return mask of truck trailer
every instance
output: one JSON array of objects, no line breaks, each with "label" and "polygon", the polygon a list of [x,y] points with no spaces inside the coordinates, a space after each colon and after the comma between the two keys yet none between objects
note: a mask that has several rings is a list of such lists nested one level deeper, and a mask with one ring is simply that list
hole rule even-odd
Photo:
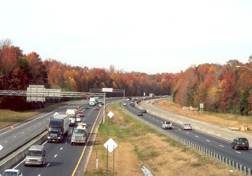
[{"label": "truck trailer", "polygon": [[90,106],[94,106],[98,103],[99,99],[98,97],[94,97],[90,98],[89,104]]},{"label": "truck trailer", "polygon": [[76,110],[78,109],[67,109],[66,114],[66,115],[70,115],[69,118],[69,125],[73,125],[74,126],[76,122],[76,116],[78,111]]},{"label": "truck trailer", "polygon": [[48,133],[47,140],[49,142],[62,142],[64,139],[68,134],[69,124],[69,115],[64,114],[60,114],[56,113],[50,118],[48,129]]}]

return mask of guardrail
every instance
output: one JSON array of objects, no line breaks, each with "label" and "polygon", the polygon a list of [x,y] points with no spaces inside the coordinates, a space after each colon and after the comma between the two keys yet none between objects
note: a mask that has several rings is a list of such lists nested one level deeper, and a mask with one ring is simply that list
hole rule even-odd
[{"label": "guardrail", "polygon": [[[176,140],[177,141],[190,147],[197,151],[201,152],[208,156],[225,164],[232,168],[233,168],[239,171],[245,175],[249,175],[250,176],[252,175],[251,168],[246,167],[241,164],[230,159],[221,155],[206,148],[192,142],[188,141],[187,140],[176,135],[168,132],[167,130],[163,130],[162,128],[158,128],[152,124],[144,120],[133,114],[121,106],[120,105],[121,109],[122,109],[130,114],[137,119],[154,128],[162,133],[163,133]],[[137,101],[136,106],[140,109],[140,108],[137,104],[141,101]]]},{"label": "guardrail", "polygon": [[36,144],[40,144],[47,139],[47,131],[43,131],[45,132],[42,132],[30,140],[10,153],[2,159],[0,161],[0,173],[4,172],[4,170],[10,168],[16,163],[23,159],[28,150],[30,146]]}]

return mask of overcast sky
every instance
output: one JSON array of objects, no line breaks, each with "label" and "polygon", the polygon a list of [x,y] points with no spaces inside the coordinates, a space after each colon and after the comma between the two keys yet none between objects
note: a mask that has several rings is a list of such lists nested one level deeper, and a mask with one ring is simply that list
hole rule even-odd
[{"label": "overcast sky", "polygon": [[207,1],[203,0],[166,0],[162,1],[136,0],[129,0],[125,1],[119,0],[74,0],[70,1],[58,0],[0,0],[0,8],[1,6],[0,15],[1,22],[0,33],[0,39],[10,39],[13,45],[18,46],[23,50],[23,54],[28,54],[33,51],[37,52],[43,60],[50,58],[74,66],[78,66],[92,68],[104,68],[108,69],[110,65],[114,65],[116,70],[143,72],[150,74],[162,73],[166,72],[171,73],[176,73],[184,71],[192,65],[197,65],[205,63],[214,63],[225,64],[228,60],[236,59],[243,63],[247,63],[249,57],[252,53],[252,0],[211,0]]}]

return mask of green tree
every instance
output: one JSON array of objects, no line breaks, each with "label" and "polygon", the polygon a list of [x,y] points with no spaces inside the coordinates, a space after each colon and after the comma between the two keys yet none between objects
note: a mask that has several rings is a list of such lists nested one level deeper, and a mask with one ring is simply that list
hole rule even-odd
[{"label": "green tree", "polygon": [[249,92],[251,88],[252,90],[252,86],[249,87],[242,93],[241,98],[239,104],[240,110],[240,114],[243,115],[248,115],[249,108],[248,97],[250,96]]}]

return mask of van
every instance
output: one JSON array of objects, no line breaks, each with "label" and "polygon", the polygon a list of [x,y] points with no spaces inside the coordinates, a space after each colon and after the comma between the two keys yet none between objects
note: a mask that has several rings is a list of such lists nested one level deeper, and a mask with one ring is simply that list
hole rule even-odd
[{"label": "van", "polygon": [[44,146],[42,145],[31,145],[26,155],[25,160],[25,166],[30,165],[35,165],[44,166],[46,162],[45,151]]}]

